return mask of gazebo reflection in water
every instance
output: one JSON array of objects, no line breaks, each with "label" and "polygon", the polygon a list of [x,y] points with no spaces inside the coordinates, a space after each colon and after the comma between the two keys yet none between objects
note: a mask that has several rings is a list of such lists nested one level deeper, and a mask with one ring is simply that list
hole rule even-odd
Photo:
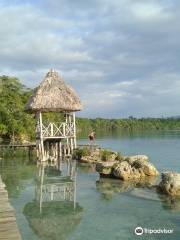
[{"label": "gazebo reflection in water", "polygon": [[37,166],[37,174],[35,183],[35,197],[34,201],[27,203],[24,208],[24,214],[34,232],[38,237],[38,239],[47,240],[51,239],[58,240],[60,239],[63,240],[67,239],[67,236],[71,234],[81,221],[83,209],[76,200],[76,161],[67,161],[63,162],[61,172],[56,164],[42,164],[42,163]]},{"label": "gazebo reflection in water", "polygon": [[53,202],[69,202],[73,203],[73,207],[75,211],[76,207],[76,161],[71,160],[73,159],[67,159],[62,165],[60,171],[58,164],[56,163],[52,164],[52,163],[48,164],[48,162],[40,163],[38,166],[38,171],[36,180],[35,195],[35,200],[39,203],[39,207],[40,213],[42,212],[42,208],[44,203]]}]

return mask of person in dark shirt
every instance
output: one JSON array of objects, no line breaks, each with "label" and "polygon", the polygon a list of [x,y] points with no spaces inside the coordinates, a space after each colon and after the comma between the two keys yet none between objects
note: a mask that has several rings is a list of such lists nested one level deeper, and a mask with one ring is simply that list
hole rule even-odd
[{"label": "person in dark shirt", "polygon": [[91,132],[90,133],[88,136],[90,143],[90,145],[94,145],[95,139],[95,131],[94,130]]}]

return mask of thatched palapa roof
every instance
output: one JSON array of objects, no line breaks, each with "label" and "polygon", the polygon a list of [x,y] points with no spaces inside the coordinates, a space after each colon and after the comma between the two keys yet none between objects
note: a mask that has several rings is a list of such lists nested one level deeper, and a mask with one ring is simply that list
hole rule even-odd
[{"label": "thatched palapa roof", "polygon": [[58,73],[53,70],[50,70],[47,74],[45,78],[34,92],[34,93],[30,98],[26,106],[25,110],[32,113],[33,112],[69,112],[78,111],[82,110],[82,105],[79,98],[75,92],[70,86],[66,85],[62,78],[58,75]]}]

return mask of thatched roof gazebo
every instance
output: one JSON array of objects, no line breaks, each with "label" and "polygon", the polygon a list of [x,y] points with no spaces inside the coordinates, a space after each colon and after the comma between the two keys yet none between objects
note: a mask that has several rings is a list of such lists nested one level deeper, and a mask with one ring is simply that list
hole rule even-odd
[{"label": "thatched roof gazebo", "polygon": [[[75,112],[82,110],[82,105],[79,98],[75,92],[70,86],[66,85],[62,78],[60,77],[56,71],[50,70],[46,75],[44,79],[39,86],[35,90],[32,96],[30,97],[25,109],[28,113],[35,113],[37,121],[36,130],[36,140],[39,160],[43,160],[56,159],[66,154],[70,155],[76,146],[76,131],[75,116]],[[64,113],[64,120],[57,123],[53,122],[43,123],[42,114],[47,112]],[[64,143],[62,149],[62,141],[66,140],[66,144]]]},{"label": "thatched roof gazebo", "polygon": [[82,105],[79,98],[73,89],[64,82],[62,78],[58,75],[58,73],[52,70],[48,72],[45,78],[41,83],[34,93],[30,98],[26,106],[26,111],[33,113],[40,112],[74,112],[82,110]]}]

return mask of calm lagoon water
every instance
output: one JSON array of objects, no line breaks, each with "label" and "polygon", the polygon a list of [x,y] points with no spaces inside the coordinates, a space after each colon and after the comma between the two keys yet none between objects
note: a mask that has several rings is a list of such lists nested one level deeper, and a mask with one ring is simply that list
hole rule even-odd
[{"label": "calm lagoon water", "polygon": [[[71,204],[63,202],[47,205],[44,211],[40,214],[35,201],[35,195],[37,168],[33,163],[29,163],[26,159],[5,159],[0,161],[0,173],[7,186],[11,202],[16,210],[17,220],[23,239],[28,240],[44,239],[73,240],[110,240],[151,239],[180,239],[180,201],[172,200],[161,196],[147,188],[128,188],[119,181],[115,180],[104,179],[100,180],[98,175],[92,167],[77,165],[76,198],[77,206],[75,211]],[[154,133],[128,134],[98,137],[96,142],[101,146],[122,152],[124,155],[133,154],[147,154],[160,172],[167,170],[173,170],[180,171],[180,132],[158,132]],[[152,229],[163,228],[175,230],[173,234],[147,234],[140,236],[134,235],[134,229],[138,226]],[[87,139],[81,139],[78,143],[87,143]],[[53,232],[52,238],[49,238],[48,232]],[[66,167],[64,164],[63,172],[65,175]]]}]

